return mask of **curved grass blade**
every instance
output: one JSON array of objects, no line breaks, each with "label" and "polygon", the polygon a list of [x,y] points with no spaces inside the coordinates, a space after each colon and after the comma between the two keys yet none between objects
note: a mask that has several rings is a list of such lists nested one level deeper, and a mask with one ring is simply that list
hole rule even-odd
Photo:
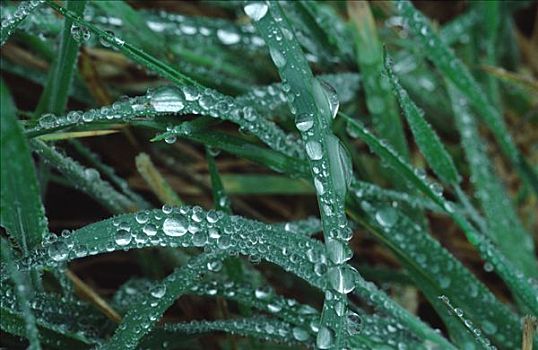
[{"label": "curved grass blade", "polygon": [[[125,123],[135,120],[141,117],[151,120],[159,116],[173,115],[178,116],[189,114],[206,115],[237,124],[243,130],[252,133],[269,146],[290,156],[304,158],[304,151],[301,142],[292,135],[286,133],[273,122],[264,118],[251,106],[238,103],[231,97],[222,94],[214,90],[190,86],[181,85],[181,87],[165,86],[150,91],[145,95],[115,102],[112,106],[106,106],[96,110],[89,110],[85,112],[72,111],[66,115],[57,117],[46,115],[39,120],[38,125],[28,130],[28,135],[34,137],[45,133],[77,125],[93,124],[103,122],[119,121]],[[180,125],[158,136],[154,140],[164,139],[173,142],[176,136],[184,131],[185,126]]]},{"label": "curved grass blade", "polygon": [[100,29],[94,25],[85,20],[80,16],[50,0],[45,0],[48,6],[49,6],[74,22],[78,25],[85,27],[96,35],[101,40],[105,41],[123,53],[134,61],[157,73],[175,83],[180,85],[184,84],[196,86],[201,86],[190,78],[175,69],[136,47],[129,44],[117,37]]},{"label": "curved grass blade", "polygon": [[[330,259],[330,266],[326,277],[329,284],[336,292],[331,300],[325,299],[320,328],[315,345],[324,349],[343,347],[343,326],[344,318],[335,313],[335,305],[341,303],[346,310],[346,294],[353,290],[352,273],[343,263],[353,255],[347,245],[347,240],[351,238],[347,233],[348,229],[344,208],[344,199],[351,173],[351,166],[349,156],[338,138],[332,134],[330,126],[338,108],[337,95],[321,85],[320,81],[314,78],[291,27],[284,16],[278,4],[274,3],[265,4],[252,2],[245,6],[245,12],[255,21],[255,25],[269,47],[272,59],[279,71],[281,78],[290,88],[288,99],[296,117],[297,126],[305,143],[318,198],[327,252]],[[327,169],[328,175],[320,173],[319,168]],[[256,15],[263,13],[261,17]]]},{"label": "curved grass blade", "polygon": [[501,251],[517,266],[529,276],[537,277],[538,267],[535,256],[532,236],[526,232],[520,221],[504,187],[498,178],[494,174],[492,165],[488,159],[483,140],[479,134],[477,127],[470,112],[465,99],[449,82],[448,91],[452,102],[457,127],[460,133],[462,144],[471,173],[471,179],[479,201],[486,217],[489,237],[496,243]]},{"label": "curved grass blade", "polygon": [[147,209],[151,207],[151,204],[131,189],[127,181],[116,174],[114,168],[102,162],[99,156],[83,145],[83,144],[76,140],[71,140],[70,142],[79,154],[88,160],[97,170],[108,178],[110,182],[123,192],[123,194],[133,201],[139,209]]},{"label": "curved grass blade", "polygon": [[301,330],[285,322],[261,316],[229,320],[207,321],[193,321],[185,323],[171,324],[165,326],[165,332],[170,333],[197,334],[217,331],[259,339],[271,342],[308,346],[307,347],[312,349],[312,340],[308,337]]},{"label": "curved grass blade", "polygon": [[[17,8],[9,17],[1,19],[2,26],[1,24],[0,46],[3,46],[8,39],[22,21],[24,21],[27,17],[29,15],[45,2],[42,0],[33,0],[31,1],[25,1],[21,3]],[[4,4],[2,4],[3,9]]]},{"label": "curved grass blade", "polygon": [[173,302],[188,290],[207,269],[208,264],[216,260],[222,259],[225,253],[205,253],[190,260],[187,265],[177,270],[170,275],[161,283],[155,285],[147,296],[142,301],[131,307],[113,336],[102,348],[105,349],[135,349],[144,335],[148,333],[165,311],[171,306]]},{"label": "curved grass blade", "polygon": [[444,147],[438,136],[432,128],[424,118],[423,114],[413,102],[405,90],[400,85],[392,70],[392,65],[390,57],[386,56],[384,64],[394,91],[414,136],[415,141],[431,167],[437,176],[446,183],[454,186],[458,184],[461,179],[451,157]]},{"label": "curved grass blade", "polygon": [[137,207],[133,202],[122,194],[118,192],[107,182],[101,179],[98,171],[92,168],[86,168],[71,158],[62,154],[52,147],[39,140],[32,140],[31,144],[34,149],[42,158],[66,177],[68,181],[72,183],[78,188],[92,197],[112,212],[119,213],[133,210]]},{"label": "curved grass blade", "polygon": [[[170,209],[147,211],[119,216],[84,227],[49,243],[29,257],[19,261],[18,265],[22,271],[48,266],[53,267],[74,259],[105,252],[147,247],[158,245],[165,247],[192,246],[221,251],[231,254],[238,253],[262,258],[277,265],[303,279],[312,285],[323,290],[327,288],[324,273],[327,269],[327,259],[323,245],[319,241],[310,239],[301,235],[294,235],[276,226],[268,225],[234,216],[229,216],[213,211],[205,212],[199,207],[182,207],[178,209]],[[422,338],[451,349],[451,345],[440,335],[409,313],[371,283],[364,281],[356,270],[350,269],[356,294],[382,311],[394,317]],[[0,277],[5,278],[3,272]]]},{"label": "curved grass blade", "polygon": [[[41,350],[40,337],[35,317],[30,307],[31,297],[29,293],[32,289],[29,283],[25,280],[25,276],[18,270],[14,262],[14,259],[11,247],[8,241],[3,238],[0,238],[1,248],[1,255],[2,261],[6,266],[12,281],[16,286],[15,290],[18,304],[25,322],[25,332],[23,333],[29,341],[29,350]],[[2,328],[4,328],[4,321],[2,321]],[[2,295],[2,299],[4,299],[4,295]]]},{"label": "curved grass blade", "polygon": [[509,286],[513,293],[526,303],[529,309],[538,311],[538,300],[534,297],[538,292],[538,288],[532,284],[522,272],[499,251],[499,249],[485,236],[474,228],[449,202],[445,200],[440,192],[436,190],[437,186],[428,183],[417,175],[415,171],[395,152],[389,147],[370,133],[369,131],[356,121],[342,114],[358,137],[362,139],[370,148],[373,152],[377,154],[392,167],[397,170],[411,182],[421,191],[447,212],[463,231],[467,239],[477,250],[483,259],[493,265],[497,273],[506,283]]},{"label": "curved grass blade", "polygon": [[463,341],[457,344],[462,347],[468,340],[467,332],[458,323],[454,324],[453,320],[446,315],[445,307],[439,303],[438,296],[444,294],[456,301],[472,320],[483,325],[489,336],[493,337],[498,344],[508,348],[515,346],[517,341],[513,335],[519,333],[519,319],[510,309],[499,301],[476,277],[424,230],[416,226],[411,219],[391,205],[369,200],[362,199],[360,203],[362,209],[370,216],[367,220],[352,215],[355,219],[365,226],[377,237],[393,251],[408,271],[416,286],[422,291],[446,324],[450,334]]},{"label": "curved grass blade", "polygon": [[[357,59],[357,63],[363,76],[364,86],[366,97],[366,104],[372,118],[376,131],[406,159],[409,159],[409,152],[401,120],[398,111],[396,101],[392,94],[388,93],[390,84],[382,74],[383,70],[383,50],[382,45],[378,37],[376,26],[367,1],[347,1],[349,15],[353,23],[355,30],[355,52]],[[393,181],[397,183],[401,182],[401,178],[394,177]]]},{"label": "curved grass blade", "polygon": [[[275,114],[279,114],[288,113],[288,102],[286,95],[285,86],[281,83],[274,83],[270,85],[254,87],[244,94],[236,97],[236,101],[244,105],[248,105],[255,106],[256,110],[266,117],[269,117]],[[360,87],[361,77],[355,73],[338,73],[334,74],[326,74],[317,76],[318,79],[323,81],[334,87],[337,93],[339,101],[343,104],[351,101],[355,96]]]},{"label": "curved grass blade", "polygon": [[48,229],[47,221],[41,199],[31,153],[21,127],[16,118],[16,110],[6,85],[0,80],[0,100],[2,120],[0,129],[1,137],[1,153],[2,165],[0,169],[1,179],[0,216],[1,220],[0,224],[17,243],[23,254],[27,254],[40,244]]},{"label": "curved grass blade", "polygon": [[452,306],[448,297],[442,295],[438,297],[446,306],[451,314],[455,316],[458,320],[474,338],[479,345],[485,349],[490,350],[496,350],[497,348],[491,344],[490,340],[482,335],[481,329],[475,327],[472,322],[465,318],[462,310],[456,307]]},{"label": "curved grass blade", "polygon": [[[71,33],[73,28],[73,21],[69,18],[65,18],[61,36],[59,54],[54,61],[48,77],[48,79],[34,113],[34,119],[43,113],[48,112],[58,114],[64,112],[66,105],[73,75],[75,69],[78,56],[79,43]],[[86,5],[86,0],[80,1],[67,1],[67,10],[72,12],[78,16],[82,15]]]},{"label": "curved grass blade", "polygon": [[536,173],[523,157],[521,153],[516,146],[499,111],[491,104],[479,85],[472,76],[466,67],[441,40],[432,29],[426,18],[407,0],[399,0],[397,6],[400,14],[407,20],[410,27],[420,39],[419,42],[427,47],[425,51],[432,62],[469,100],[471,104],[493,133],[503,152],[510,160],[519,172],[522,178],[538,193],[538,177]]}]

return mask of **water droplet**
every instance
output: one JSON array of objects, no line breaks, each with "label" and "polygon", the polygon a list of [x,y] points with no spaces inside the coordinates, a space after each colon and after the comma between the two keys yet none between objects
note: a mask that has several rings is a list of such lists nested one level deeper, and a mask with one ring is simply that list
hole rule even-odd
[{"label": "water droplet", "polygon": [[322,147],[320,143],[316,141],[308,141],[306,144],[306,152],[310,159],[315,160],[319,160],[321,159],[323,155],[322,151]]},{"label": "water droplet", "polygon": [[268,10],[268,5],[262,2],[253,2],[255,3],[250,3],[244,6],[244,11],[248,17],[249,17],[254,21],[258,21],[260,20],[267,14]]},{"label": "water droplet", "polygon": [[277,68],[282,68],[286,63],[286,59],[285,57],[279,50],[272,47],[269,50],[272,61],[273,61]]},{"label": "water droplet", "polygon": [[138,212],[135,216],[135,220],[140,224],[143,224],[147,222],[149,220],[149,216],[147,212],[143,211],[140,211],[142,212]]},{"label": "water droplet", "polygon": [[398,216],[398,215],[395,209],[391,207],[386,207],[376,212],[375,217],[376,221],[381,225],[387,228],[393,227],[396,222],[397,222]]},{"label": "water droplet", "polygon": [[184,106],[183,97],[180,89],[173,86],[166,86],[157,89],[150,93],[150,103],[155,111],[159,112],[168,113],[174,113],[178,112],[182,110]]},{"label": "water droplet", "polygon": [[157,227],[153,224],[146,224],[146,226],[145,224],[142,230],[145,235],[149,236],[155,236],[157,232]]},{"label": "water droplet", "polygon": [[351,158],[347,150],[336,136],[330,134],[327,138],[327,151],[329,156],[330,166],[330,171],[336,193],[342,198],[345,197],[346,192],[352,178],[352,171]]},{"label": "water droplet", "polygon": [[90,39],[91,35],[90,31],[85,27],[83,26],[79,26],[78,24],[74,23],[71,27],[70,31],[73,38],[73,39],[79,43],[82,43]]},{"label": "water droplet", "polygon": [[270,298],[271,294],[271,289],[267,287],[259,287],[261,288],[256,288],[254,293],[256,298],[262,300],[267,300]]},{"label": "water droplet", "polygon": [[68,254],[68,250],[67,246],[64,242],[60,241],[56,241],[52,243],[51,243],[48,249],[48,253],[51,259],[55,261],[63,261],[67,258]]},{"label": "water droplet", "polygon": [[217,36],[220,41],[225,45],[230,45],[238,43],[240,40],[240,36],[238,33],[223,29],[218,29],[217,32]]},{"label": "water droplet", "polygon": [[293,337],[298,341],[307,341],[310,336],[308,332],[304,329],[300,327],[294,327],[292,330]]},{"label": "water droplet", "polygon": [[214,260],[216,261],[211,261],[207,263],[207,266],[208,270],[213,272],[217,272],[221,270],[223,266],[222,262],[219,260]]},{"label": "water droplet", "polygon": [[336,116],[338,112],[340,103],[338,97],[337,93],[333,86],[326,82],[320,79],[320,83],[323,88],[324,88],[329,104],[329,108],[332,119],[334,119]]},{"label": "water droplet", "polygon": [[305,132],[309,130],[313,127],[314,123],[314,119],[312,115],[312,114],[307,113],[303,113],[296,116],[295,121],[297,129],[302,132]]},{"label": "water droplet", "polygon": [[348,311],[346,318],[346,322],[347,330],[348,334],[353,335],[357,334],[361,332],[363,327],[363,321],[361,316],[360,316],[356,313],[352,311]]},{"label": "water droplet", "polygon": [[150,292],[151,296],[158,299],[162,298],[165,295],[166,291],[166,286],[164,285],[159,285],[152,288],[152,290]]},{"label": "water droplet", "polygon": [[46,113],[48,114],[44,114],[39,120],[39,126],[43,128],[51,128],[55,126],[57,121],[57,120],[55,115],[50,113]]},{"label": "water droplet", "polygon": [[131,233],[129,231],[119,228],[116,232],[115,237],[115,241],[117,245],[121,246],[125,246],[131,243],[132,237]]},{"label": "water droplet", "polygon": [[326,243],[327,255],[331,261],[335,264],[341,264],[349,260],[352,256],[352,252],[345,242],[339,240],[333,239],[328,239]]},{"label": "water droplet", "polygon": [[327,276],[330,284],[333,289],[342,294],[346,294],[352,291],[355,287],[354,274],[354,270],[352,267],[345,265],[331,268],[327,273]]},{"label": "water droplet", "polygon": [[182,215],[175,214],[167,218],[166,218],[163,224],[163,230],[166,236],[175,237],[183,236],[187,232],[188,224],[186,220]]},{"label": "water droplet", "polygon": [[334,340],[334,338],[333,331],[328,328],[324,326],[323,326],[319,328],[319,329],[316,340],[316,346],[320,349],[328,349],[332,347]]},{"label": "water droplet", "polygon": [[185,97],[186,101],[194,101],[198,99],[200,94],[199,95],[199,91],[194,87],[190,86],[184,86],[182,89],[183,93]]}]

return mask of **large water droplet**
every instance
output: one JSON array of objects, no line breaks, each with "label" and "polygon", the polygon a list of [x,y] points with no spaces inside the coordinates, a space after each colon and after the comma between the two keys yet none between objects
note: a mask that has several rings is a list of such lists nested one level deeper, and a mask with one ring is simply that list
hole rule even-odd
[{"label": "large water droplet", "polygon": [[272,47],[269,50],[272,61],[273,61],[277,68],[282,68],[286,63],[286,59],[284,55],[278,50]]},{"label": "large water droplet", "polygon": [[320,349],[328,349],[332,347],[334,340],[334,336],[333,331],[328,328],[324,326],[321,326],[319,330],[317,335],[316,342],[316,346]]},{"label": "large water droplet", "polygon": [[297,115],[295,119],[297,129],[302,132],[305,132],[309,130],[313,127],[314,123],[314,119],[312,115],[308,113],[304,113]]},{"label": "large water droplet", "polygon": [[268,10],[268,5],[262,2],[253,2],[255,3],[250,3],[244,6],[244,11],[247,15],[249,17],[254,21],[258,21],[260,20],[267,14]]},{"label": "large water droplet", "polygon": [[346,318],[346,326],[348,334],[353,335],[357,334],[361,332],[363,327],[363,321],[361,317],[356,313],[352,311],[348,311]]},{"label": "large water droplet", "polygon": [[51,259],[55,261],[62,261],[66,259],[68,255],[68,250],[67,246],[64,242],[60,241],[56,241],[52,243],[51,243],[48,249],[48,253]]},{"label": "large water droplet", "polygon": [[294,327],[292,330],[293,337],[298,341],[306,341],[310,336],[308,332],[304,329],[300,327]]},{"label": "large water droplet", "polygon": [[306,144],[306,152],[309,158],[313,160],[319,160],[321,159],[323,155],[322,151],[322,147],[320,143],[316,141],[308,141]]},{"label": "large water droplet", "polygon": [[129,244],[132,240],[132,236],[130,232],[124,229],[119,229],[117,230],[114,238],[117,245],[121,246],[125,246]]},{"label": "large water droplet", "polygon": [[176,237],[183,236],[187,232],[188,224],[186,220],[183,216],[177,214],[173,214],[173,215],[164,220],[163,226],[163,230],[166,236]]},{"label": "large water droplet", "polygon": [[375,217],[376,221],[381,225],[387,228],[393,227],[396,222],[397,222],[398,216],[398,215],[395,209],[391,207],[386,207],[376,212]]},{"label": "large water droplet", "polygon": [[333,185],[337,194],[341,197],[345,197],[346,192],[352,178],[352,171],[351,158],[347,150],[336,136],[330,134],[327,138],[327,151],[329,155],[330,167],[330,171],[333,181]]},{"label": "large water droplet", "polygon": [[334,119],[337,115],[340,103],[338,97],[337,93],[333,86],[326,82],[322,80],[320,80],[320,85],[324,88],[329,104],[329,108],[331,117]]},{"label": "large water droplet", "polygon": [[329,258],[332,262],[336,264],[340,264],[345,262],[352,258],[352,252],[345,242],[339,240],[333,239],[328,239],[326,243],[327,254]]},{"label": "large water droplet", "polygon": [[158,112],[169,113],[174,113],[178,112],[182,110],[184,106],[183,97],[181,90],[173,86],[166,86],[157,89],[150,94],[150,103],[154,109]]},{"label": "large water droplet", "polygon": [[327,273],[327,276],[330,284],[333,289],[342,294],[346,294],[352,291],[355,287],[354,274],[354,270],[352,267],[345,265],[331,268]]},{"label": "large water droplet", "polygon": [[166,286],[164,285],[159,285],[152,288],[152,290],[150,292],[151,296],[158,299],[162,298],[165,295],[166,291]]},{"label": "large water droplet", "polygon": [[230,45],[238,43],[240,40],[240,36],[238,33],[223,29],[218,29],[217,32],[217,36],[221,42],[225,45]]}]

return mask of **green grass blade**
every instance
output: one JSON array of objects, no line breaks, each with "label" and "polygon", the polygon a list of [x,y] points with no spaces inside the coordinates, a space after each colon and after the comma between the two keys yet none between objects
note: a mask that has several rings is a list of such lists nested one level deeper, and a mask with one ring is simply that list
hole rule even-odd
[{"label": "green grass blade", "polygon": [[487,220],[488,233],[491,238],[498,246],[501,251],[517,266],[529,276],[537,277],[538,267],[534,252],[534,246],[531,235],[527,233],[522,225],[503,185],[495,175],[492,165],[487,156],[484,143],[479,133],[465,99],[449,82],[449,94],[452,102],[456,124],[460,133],[463,147],[470,169],[472,181],[478,198]]},{"label": "green grass blade", "polygon": [[[61,36],[59,54],[54,61],[46,84],[37,107],[34,113],[34,119],[45,112],[57,114],[63,113],[65,109],[71,84],[73,73],[76,69],[76,64],[78,56],[79,43],[72,34],[72,27],[74,22],[69,18],[65,18]],[[87,1],[82,1],[67,1],[67,10],[78,16],[82,16]]]},{"label": "green grass blade", "polygon": [[446,183],[452,185],[457,185],[461,179],[451,157],[444,147],[437,134],[424,118],[423,114],[414,103],[409,96],[406,91],[402,88],[392,70],[392,64],[390,58],[386,56],[384,65],[395,94],[398,98],[401,107],[413,134],[415,141],[432,169],[438,177]]},{"label": "green grass blade", "polygon": [[425,17],[408,1],[400,0],[397,6],[401,15],[406,18],[410,27],[419,38],[419,42],[427,47],[426,53],[434,65],[467,97],[479,116],[484,120],[493,133],[503,152],[510,160],[525,181],[538,193],[538,177],[535,170],[531,168],[516,146],[499,111],[492,105],[476,81],[465,66],[443,42],[435,33]]},{"label": "green grass blade", "polygon": [[[468,341],[467,331],[445,314],[445,307],[438,302],[438,295],[445,294],[453,300],[468,314],[470,319],[479,324],[483,324],[487,334],[494,338],[499,344],[509,348],[515,345],[514,334],[519,333],[519,319],[508,307],[503,304],[464,266],[425,231],[415,225],[411,219],[388,203],[369,200],[361,197],[360,208],[369,215],[368,220],[353,216],[392,250],[409,272],[410,277],[414,280],[415,284],[424,294],[444,321],[452,335],[464,341]],[[457,344],[463,347],[463,342]]]},{"label": "green grass blade", "polygon": [[171,305],[178,298],[194,285],[203,273],[207,271],[207,267],[212,261],[223,259],[223,253],[205,253],[190,260],[187,265],[177,270],[170,275],[161,283],[155,285],[150,292],[140,303],[133,305],[123,319],[112,338],[103,347],[103,349],[135,349],[142,337],[150,331],[158,320]]},{"label": "green grass blade", "polygon": [[1,130],[1,154],[2,164],[0,168],[1,180],[0,214],[1,220],[1,226],[5,228],[7,232],[17,243],[23,254],[27,254],[40,244],[48,229],[47,221],[41,199],[32,157],[26,139],[15,115],[16,111],[7,87],[0,80]]},{"label": "green grass blade", "polygon": [[136,166],[139,173],[162,203],[170,205],[178,206],[183,204],[183,202],[167,181],[155,166],[149,156],[145,153],[140,153],[135,159]]},{"label": "green grass blade", "polygon": [[162,76],[177,84],[186,84],[200,86],[195,81],[173,68],[138,48],[127,43],[120,38],[117,37],[100,29],[94,25],[86,21],[82,17],[63,7],[58,5],[51,0],[45,0],[48,5],[77,24],[86,28],[97,36],[101,40],[105,41],[123,53],[134,61],[161,75]]},{"label": "green grass blade", "polygon": [[538,311],[538,300],[532,296],[538,294],[538,289],[512,262],[508,260],[494,244],[483,234],[478,231],[447,201],[443,198],[442,194],[435,190],[437,186],[433,186],[418,176],[411,166],[406,163],[400,156],[389,147],[382,143],[357,121],[345,116],[349,126],[353,129],[354,133],[366,143],[374,153],[376,153],[392,167],[397,170],[411,182],[421,191],[447,212],[463,231],[466,236],[468,241],[477,249],[483,259],[492,264],[500,277],[505,281],[512,291],[526,303],[529,309]]},{"label": "green grass blade", "polygon": [[[348,3],[348,11],[355,29],[355,48],[358,65],[363,76],[364,86],[366,97],[366,105],[371,115],[376,130],[380,136],[384,138],[387,142],[405,158],[409,160],[409,152],[401,120],[399,115],[395,97],[390,93],[390,84],[383,74],[383,50],[382,45],[378,37],[376,26],[367,1],[353,1]],[[394,181],[402,181],[394,176]]]},{"label": "green grass blade", "polygon": [[71,140],[70,142],[79,154],[88,160],[97,170],[108,178],[110,182],[123,192],[123,194],[133,201],[139,209],[147,209],[151,207],[151,204],[131,189],[127,181],[116,174],[114,168],[104,163],[97,154],[93,153],[90,149],[86,147],[81,143],[76,140]]},{"label": "green grass blade", "polygon": [[99,172],[92,168],[86,168],[71,158],[61,153],[54,148],[41,141],[33,140],[31,142],[32,147],[51,167],[55,168],[70,182],[78,188],[92,197],[113,213],[119,213],[133,210],[137,207],[134,203],[122,194],[118,192],[107,182],[101,179]]},{"label": "green grass blade", "polygon": [[480,328],[475,328],[472,322],[465,318],[462,310],[456,307],[452,306],[448,297],[442,295],[438,297],[446,306],[451,314],[450,316],[453,318],[455,314],[456,319],[460,322],[474,339],[478,345],[485,349],[489,350],[493,350],[498,349],[493,345],[492,345],[490,340],[482,335]]},{"label": "green grass blade", "polygon": [[[347,224],[344,208],[344,199],[351,170],[349,156],[339,140],[331,132],[330,125],[338,107],[337,97],[335,93],[327,90],[314,78],[291,27],[276,3],[265,4],[253,2],[245,5],[245,12],[254,19],[256,27],[270,48],[271,57],[278,69],[282,79],[290,88],[288,99],[296,114],[296,122],[305,143],[317,192],[327,252],[332,263],[327,273],[327,280],[336,292],[334,298],[325,300],[320,329],[315,343],[320,349],[341,348],[343,343],[343,326],[344,318],[336,314],[335,305],[341,302],[345,306],[347,302],[346,294],[352,290],[351,272],[342,264],[352,256],[346,252],[349,248],[346,241],[339,232],[345,232]],[[328,169],[328,175],[323,175],[316,172],[316,168]],[[341,259],[341,255],[335,256],[336,251],[342,251],[347,258]]]},{"label": "green grass blade", "polygon": [[[94,124],[113,121],[126,123],[141,118],[152,120],[157,117],[170,115],[177,117],[188,114],[192,114],[209,116],[237,124],[242,130],[250,132],[272,148],[291,156],[304,158],[304,151],[301,142],[295,137],[285,132],[273,122],[261,116],[253,107],[236,102],[232,97],[222,94],[215,90],[207,89],[196,86],[187,86],[182,83],[181,87],[171,86],[164,86],[150,91],[145,95],[115,102],[112,106],[106,106],[96,110],[89,110],[84,112],[72,111],[66,115],[55,117],[48,115],[42,116],[37,125],[28,130],[28,135],[32,137],[78,125]],[[153,139],[158,140],[163,139],[173,143],[176,136],[194,130],[184,130],[190,124],[185,124],[173,128]]]},{"label": "green grass blade", "polygon": [[[35,317],[30,307],[31,297],[29,294],[32,289],[29,283],[25,280],[25,276],[20,272],[14,262],[14,256],[9,242],[3,238],[1,238],[1,257],[3,262],[5,263],[11,279],[16,286],[15,290],[17,297],[18,304],[24,319],[26,332],[25,335],[29,342],[29,350],[37,350],[41,349],[40,341],[40,337]],[[1,299],[4,299],[3,294]]]},{"label": "green grass blade", "polygon": [[[8,39],[19,25],[23,21],[34,11],[41,5],[45,2],[41,0],[34,0],[32,1],[25,1],[21,3],[17,8],[9,17],[5,17],[1,19],[2,27],[1,25],[0,46],[3,46]],[[2,8],[4,5],[2,3]]]}]

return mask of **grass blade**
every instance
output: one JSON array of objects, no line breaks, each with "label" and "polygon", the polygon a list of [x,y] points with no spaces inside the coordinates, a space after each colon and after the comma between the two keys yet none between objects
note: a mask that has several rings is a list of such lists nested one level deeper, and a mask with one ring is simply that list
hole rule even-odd
[{"label": "grass blade", "polygon": [[30,303],[31,301],[29,293],[32,289],[27,281],[25,281],[25,277],[17,268],[14,262],[14,259],[11,247],[8,241],[1,237],[1,256],[2,260],[6,265],[10,275],[11,279],[16,286],[15,290],[19,307],[24,318],[26,332],[25,334],[30,344],[28,349],[33,350],[37,350],[41,349],[39,333],[35,318],[30,307]]},{"label": "grass blade", "polygon": [[407,20],[410,27],[419,38],[419,42],[427,47],[426,53],[432,62],[468,99],[478,114],[486,123],[493,133],[503,152],[511,161],[522,177],[531,187],[538,194],[538,177],[517,148],[500,113],[490,102],[476,81],[465,66],[443,42],[435,33],[425,17],[407,0],[400,0],[397,5],[400,14]]},{"label": "grass blade", "polygon": [[392,70],[392,64],[390,58],[386,56],[384,64],[394,91],[399,101],[401,107],[408,122],[416,142],[435,174],[446,183],[452,185],[457,185],[461,179],[451,157],[444,147],[436,133],[424,118],[423,114],[413,102],[405,90],[400,85]]},{"label": "grass blade", "polygon": [[178,206],[184,204],[172,188],[170,184],[166,180],[155,166],[148,155],[144,153],[140,153],[135,159],[137,170],[142,177],[163,204]]},{"label": "grass blade", "polygon": [[[63,113],[66,105],[71,84],[73,73],[76,67],[77,56],[80,43],[72,36],[73,22],[70,18],[65,18],[61,36],[60,51],[53,64],[46,84],[37,107],[34,113],[34,118],[45,112],[48,112],[56,114]],[[86,5],[86,0],[81,1],[67,1],[67,10],[73,12],[76,16],[81,16]]]},{"label": "grass blade", "polygon": [[[351,257],[347,243],[348,236],[343,240],[342,232],[346,232],[347,220],[344,209],[344,199],[351,170],[349,156],[339,140],[331,132],[330,125],[338,107],[337,95],[332,91],[328,91],[313,76],[290,26],[276,3],[265,4],[253,2],[245,5],[245,11],[255,21],[255,25],[269,47],[272,58],[279,71],[282,80],[289,84],[290,90],[288,99],[296,115],[296,123],[305,143],[313,177],[316,186],[327,252],[332,262],[326,277],[336,292],[333,299],[325,300],[320,329],[316,341],[317,347],[325,349],[332,348],[341,348],[343,343],[343,318],[335,313],[335,305],[341,302],[345,306],[347,302],[346,294],[352,290],[351,272],[343,263]],[[316,168],[328,169],[329,174],[325,176],[315,172]],[[282,40],[277,40],[273,33],[278,33]],[[335,256],[335,251],[342,252],[342,255]],[[263,16],[256,16],[260,10]]]},{"label": "grass blade", "polygon": [[48,225],[41,199],[31,153],[21,127],[16,118],[16,110],[8,90],[1,80],[1,124],[1,154],[2,164],[0,168],[1,178],[1,195],[0,199],[1,209],[1,225],[17,243],[23,254],[27,254],[40,244],[48,230]]},{"label": "grass blade", "polygon": [[[31,1],[26,1],[21,3],[13,13],[12,15],[6,18],[2,18],[1,34],[0,37],[0,46],[3,46],[8,39],[22,21],[23,21],[45,1],[42,0],[35,0]],[[1,5],[4,6],[4,4]]]},{"label": "grass blade", "polygon": [[538,267],[534,252],[534,247],[531,235],[527,233],[519,219],[503,185],[493,172],[493,168],[487,156],[484,144],[466,102],[465,98],[449,82],[449,94],[452,102],[456,124],[460,133],[463,147],[470,169],[472,182],[476,193],[487,220],[488,233],[491,238],[498,246],[501,251],[516,265],[529,276],[537,277]]}]

